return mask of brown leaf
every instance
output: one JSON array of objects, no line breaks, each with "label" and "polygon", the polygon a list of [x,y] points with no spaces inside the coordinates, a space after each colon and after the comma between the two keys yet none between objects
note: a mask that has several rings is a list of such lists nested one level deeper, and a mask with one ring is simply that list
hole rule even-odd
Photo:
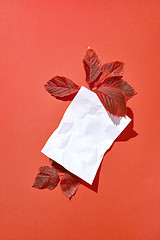
[{"label": "brown leaf", "polygon": [[80,89],[78,85],[77,85],[71,80],[67,78],[58,76],[56,76],[53,78],[44,85],[46,89],[50,94],[58,99],[65,100],[63,101],[71,100],[73,99]]},{"label": "brown leaf", "polygon": [[104,106],[111,114],[119,116],[125,116],[126,112],[126,99],[123,93],[119,89],[111,87],[106,85],[107,86],[102,85],[96,90],[95,91]]},{"label": "brown leaf", "polygon": [[86,80],[90,88],[92,88],[92,83],[98,79],[101,73],[101,66],[100,61],[97,55],[94,50],[93,50],[89,48],[88,49],[85,54],[83,61],[84,67],[86,74]]},{"label": "brown leaf", "polygon": [[105,83],[102,83],[104,84],[100,86],[106,86],[116,88],[122,91],[126,97],[128,99],[134,96],[135,94],[136,96],[136,93],[132,86],[130,85],[125,81],[124,80],[117,77],[114,77],[107,79]]},{"label": "brown leaf", "polygon": [[70,174],[71,173],[65,173],[61,180],[60,184],[62,191],[65,194],[66,198],[67,196],[70,200],[74,194],[75,194],[77,190],[79,185],[80,185],[80,180],[79,178],[75,176]]},{"label": "brown leaf", "polygon": [[116,62],[107,63],[103,65],[101,69],[102,71],[102,75],[100,77],[95,83],[94,87],[100,85],[105,81],[106,81],[106,79],[113,77],[117,77],[121,78],[123,75],[124,64],[123,62],[115,61]]},{"label": "brown leaf", "polygon": [[40,167],[39,172],[37,175],[37,178],[36,176],[35,181],[32,187],[39,188],[37,189],[42,189],[47,188],[51,190],[55,188],[57,185],[60,179],[59,178],[58,174],[56,173],[55,169],[51,168],[47,166],[42,166],[44,167]]}]

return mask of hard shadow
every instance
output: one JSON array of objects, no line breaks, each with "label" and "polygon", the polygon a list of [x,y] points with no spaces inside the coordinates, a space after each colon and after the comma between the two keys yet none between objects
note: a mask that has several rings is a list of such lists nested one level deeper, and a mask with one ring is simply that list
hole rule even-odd
[{"label": "hard shadow", "polygon": [[[131,119],[132,119],[130,123],[128,125],[118,137],[114,142],[110,148],[108,149],[104,155],[104,156],[107,155],[107,154],[112,148],[116,141],[117,142],[128,141],[128,140],[137,136],[139,134],[133,129],[134,125],[134,115],[132,110],[128,107],[127,106],[127,111],[126,115]],[[93,191],[97,193],[98,192],[99,178],[102,165],[103,161],[102,159],[102,161],[96,175],[92,185],[89,184],[84,181],[81,181],[82,184]]]},{"label": "hard shadow", "polygon": [[82,180],[81,179],[81,184],[82,184],[86,187],[94,191],[94,192],[98,192],[98,186],[99,180],[99,176],[101,168],[102,162],[101,163],[99,167],[93,182],[91,186],[89,183],[88,183]]},{"label": "hard shadow", "polygon": [[128,125],[118,137],[115,141],[116,142],[123,141],[127,141],[132,138],[136,137],[139,134],[133,129],[134,125],[134,115],[132,110],[128,107],[127,109],[127,113],[126,115],[131,119],[133,120],[128,124]]}]

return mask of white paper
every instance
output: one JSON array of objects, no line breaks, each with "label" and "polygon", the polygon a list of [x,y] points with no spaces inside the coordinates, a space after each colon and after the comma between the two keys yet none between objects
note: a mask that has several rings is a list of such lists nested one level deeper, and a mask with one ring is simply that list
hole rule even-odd
[{"label": "white paper", "polygon": [[71,172],[90,184],[92,184],[93,181],[102,159],[105,153],[110,147],[114,141],[129,123],[132,120],[126,116],[126,118],[114,116],[109,114],[103,106],[98,97],[95,93],[82,86],[81,88],[67,109],[57,129],[53,133],[43,148],[42,153],[55,161]]}]

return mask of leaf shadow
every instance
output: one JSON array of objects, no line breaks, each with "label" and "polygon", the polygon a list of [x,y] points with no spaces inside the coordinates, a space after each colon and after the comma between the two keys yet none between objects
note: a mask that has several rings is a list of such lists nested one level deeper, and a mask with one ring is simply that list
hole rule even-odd
[{"label": "leaf shadow", "polygon": [[[134,125],[134,115],[132,110],[130,109],[132,108],[127,107],[127,114],[126,114],[131,120],[131,121],[128,125],[118,137],[111,146],[105,153],[104,156],[110,151],[115,143],[116,142],[120,142],[127,141],[137,136],[139,134],[133,129]],[[82,180],[81,182],[84,186],[97,193],[98,193],[99,179],[101,169],[104,157],[103,158],[98,170],[93,182],[93,184],[91,185],[86,182]]]}]

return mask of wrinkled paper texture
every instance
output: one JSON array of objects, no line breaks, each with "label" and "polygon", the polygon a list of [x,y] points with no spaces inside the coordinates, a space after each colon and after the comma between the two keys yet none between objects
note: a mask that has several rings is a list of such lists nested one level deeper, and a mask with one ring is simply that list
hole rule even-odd
[{"label": "wrinkled paper texture", "polygon": [[92,184],[100,164],[105,153],[110,147],[114,141],[129,123],[132,120],[128,117],[119,117],[109,114],[103,106],[98,97],[95,93],[82,86],[81,88],[67,109],[57,129],[53,133],[43,148],[42,153],[55,161],[71,172],[90,184]]}]

